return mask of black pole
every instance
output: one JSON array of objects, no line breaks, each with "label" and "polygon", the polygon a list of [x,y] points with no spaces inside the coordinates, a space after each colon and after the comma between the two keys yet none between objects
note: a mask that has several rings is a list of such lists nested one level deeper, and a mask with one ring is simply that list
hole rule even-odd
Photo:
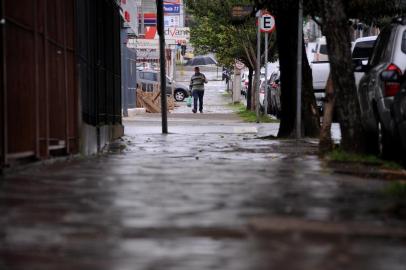
[{"label": "black pole", "polygon": [[302,54],[303,50],[302,48],[303,42],[302,44],[303,38],[303,0],[299,0],[298,19],[298,34],[297,63],[297,87],[296,91],[297,93],[296,116],[296,139],[300,139],[302,136],[302,100],[302,59],[303,55]]},{"label": "black pole", "polygon": [[0,53],[1,57],[0,64],[1,65],[0,70],[0,173],[1,175],[2,168],[7,162],[8,145],[7,144],[8,141],[7,136],[7,101],[7,85],[6,78],[7,80],[6,51],[6,30],[5,7],[5,1],[0,0]]},{"label": "black pole", "polygon": [[168,134],[167,111],[167,107],[166,86],[166,82],[165,59],[165,45],[164,26],[164,22],[163,1],[161,0],[156,0],[157,8],[157,28],[159,36],[160,54],[160,76],[161,104],[162,126],[162,134]]}]

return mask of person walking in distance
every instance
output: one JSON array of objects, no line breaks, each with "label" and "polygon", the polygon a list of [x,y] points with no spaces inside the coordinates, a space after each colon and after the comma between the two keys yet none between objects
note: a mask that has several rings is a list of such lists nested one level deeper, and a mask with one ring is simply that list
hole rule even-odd
[{"label": "person walking in distance", "polygon": [[190,88],[191,88],[194,101],[193,104],[193,113],[197,113],[197,104],[199,101],[199,109],[200,113],[203,113],[203,104],[204,88],[204,84],[208,82],[204,74],[200,73],[200,69],[199,67],[195,67],[194,69],[195,73],[191,78],[190,84]]}]

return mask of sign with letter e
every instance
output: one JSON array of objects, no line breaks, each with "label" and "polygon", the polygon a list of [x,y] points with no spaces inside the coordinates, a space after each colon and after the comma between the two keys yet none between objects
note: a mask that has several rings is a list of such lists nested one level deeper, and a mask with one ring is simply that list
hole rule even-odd
[{"label": "sign with letter e", "polygon": [[275,29],[275,18],[271,15],[268,13],[263,13],[261,17],[260,23],[262,24],[260,26],[261,32],[265,32],[270,33],[274,31]]}]

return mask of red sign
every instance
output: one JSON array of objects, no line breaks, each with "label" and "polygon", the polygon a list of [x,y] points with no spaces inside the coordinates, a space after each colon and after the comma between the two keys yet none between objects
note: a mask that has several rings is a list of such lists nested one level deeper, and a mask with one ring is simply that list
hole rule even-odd
[{"label": "red sign", "polygon": [[165,0],[162,2],[169,4],[181,4],[181,1],[179,0]]}]

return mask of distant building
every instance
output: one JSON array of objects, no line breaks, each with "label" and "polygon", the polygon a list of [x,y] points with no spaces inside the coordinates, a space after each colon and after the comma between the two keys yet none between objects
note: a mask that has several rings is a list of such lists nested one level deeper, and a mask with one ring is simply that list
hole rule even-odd
[{"label": "distant building", "polygon": [[[185,11],[184,7],[183,0],[164,0],[164,11],[165,11],[164,15],[165,27],[185,27]],[[139,22],[140,26],[139,33],[145,33],[145,27],[152,27],[156,26],[156,2],[149,0],[141,0],[140,2],[141,4],[139,10]]]}]

